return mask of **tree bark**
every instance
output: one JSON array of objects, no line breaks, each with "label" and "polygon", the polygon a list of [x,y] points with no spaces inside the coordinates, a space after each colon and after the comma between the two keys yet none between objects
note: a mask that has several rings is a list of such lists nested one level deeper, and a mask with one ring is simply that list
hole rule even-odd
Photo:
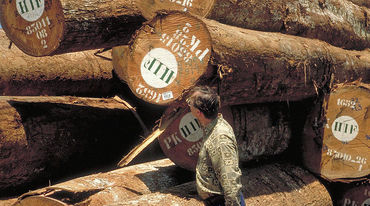
[{"label": "tree bark", "polygon": [[370,8],[370,2],[367,0],[350,0],[351,2],[359,6],[363,6],[369,8]]},{"label": "tree bark", "polygon": [[[287,149],[291,136],[291,130],[289,122],[289,109],[287,104],[283,103],[276,103],[274,104],[248,105],[230,106],[226,106],[221,109],[222,115],[233,127],[238,145],[239,155],[240,162],[247,162],[253,160],[260,159],[280,154]],[[172,104],[167,108],[162,117],[161,123],[165,125],[170,117],[178,115],[158,138],[159,143],[165,155],[171,159],[176,164],[186,169],[194,171],[198,157],[198,153],[201,147],[203,131],[200,127],[199,123],[193,116],[184,100]]]},{"label": "tree bark", "polygon": [[33,206],[41,205],[39,202],[47,198],[53,202],[61,202],[67,205],[84,205],[95,206],[108,205],[118,203],[128,199],[158,191],[164,190],[177,185],[193,180],[194,178],[193,174],[182,169],[176,166],[168,159],[164,159],[143,163],[107,172],[93,174],[73,179],[51,186],[46,187],[26,193],[20,196],[14,206],[26,205]]},{"label": "tree bark", "polygon": [[370,47],[370,36],[369,19],[370,11],[368,8],[357,6],[346,0],[314,0],[316,1],[292,0],[277,1],[271,0],[234,1],[226,0],[216,0],[214,6],[206,18],[216,20],[222,23],[254,30],[278,32],[305,37],[325,41],[335,46],[347,49],[362,50]]},{"label": "tree bark", "polygon": [[117,89],[115,88],[116,82],[113,77],[113,69],[111,61],[111,54],[107,52],[100,54],[102,57],[93,54],[99,50],[93,50],[66,54],[50,57],[33,57],[26,54],[21,51],[14,45],[9,49],[9,40],[1,29],[0,32],[0,49],[2,52],[0,56],[0,95],[11,96],[46,95],[51,96],[67,95],[80,96],[112,96]]},{"label": "tree bark", "polygon": [[[143,0],[138,4],[145,19],[153,19],[156,10],[176,10],[189,11],[190,13],[218,21],[225,24],[250,29],[262,31],[280,32],[293,35],[323,40],[335,46],[342,47],[348,49],[362,50],[366,48],[370,48],[370,32],[368,16],[370,15],[370,9],[356,5],[347,0],[323,0],[307,1],[301,0],[297,1],[293,0],[285,0],[281,1],[267,0],[231,1],[232,0],[184,1]],[[360,5],[368,5],[369,3],[362,2]]]},{"label": "tree bark", "polygon": [[198,77],[206,72],[211,52],[211,41],[209,33],[203,23],[197,18],[186,13],[172,12],[167,15],[159,15],[146,25],[140,29],[129,48],[125,47],[117,47],[113,48],[113,63],[116,72],[121,79],[128,84],[132,92],[139,98],[153,104],[165,105],[181,94],[185,88],[189,88]]},{"label": "tree bark", "polygon": [[337,85],[332,89],[330,93],[318,98],[318,102],[313,109],[306,123],[303,134],[303,164],[312,172],[330,181],[339,181],[348,182],[357,181],[364,178],[370,174],[370,168],[368,162],[370,158],[369,128],[370,122],[369,123],[368,113],[370,105],[370,88],[369,84],[358,84],[345,84]]},{"label": "tree bark", "polygon": [[317,95],[320,90],[330,87],[330,82],[339,83],[360,79],[364,82],[369,82],[370,72],[370,50],[358,51],[350,51],[329,45],[321,41],[276,33],[262,32],[233,27],[221,24],[215,21],[203,19],[211,35],[212,41],[212,57],[213,63],[219,66],[223,78],[220,81],[219,85],[220,93],[223,97],[222,101],[237,104],[277,101],[296,101]]},{"label": "tree bark", "polygon": [[[320,90],[330,87],[331,82],[338,83],[360,79],[365,83],[369,82],[370,72],[370,50],[358,51],[351,51],[332,46],[322,41],[283,34],[250,30],[226,25],[203,18],[199,22],[205,22],[211,37],[212,48],[211,65],[218,65],[218,74],[208,80],[208,84],[213,83],[218,86],[223,102],[227,104],[242,104],[279,101],[297,101],[316,96]],[[136,75],[132,75],[124,79],[134,94],[145,101],[155,104],[168,104],[180,96],[181,92],[194,85],[203,75],[217,73],[213,71],[204,72],[201,70],[191,73],[191,78],[186,79],[186,84],[182,87],[175,87],[179,84],[172,83],[163,88],[161,92],[153,93],[158,89],[148,84],[143,88],[138,87],[138,81],[143,82],[142,78],[139,73],[139,65],[130,64],[134,59],[137,64],[142,61],[142,57],[148,52],[137,49],[143,47],[160,48],[160,44],[151,44],[147,42],[163,34],[155,30],[151,30],[150,36],[143,38],[135,38],[128,54],[127,62],[121,64],[120,68],[115,68],[125,71],[125,68],[136,71]],[[181,80],[190,76],[186,69],[180,68],[173,82],[182,82]],[[177,91],[172,93],[173,98],[164,101],[159,98],[158,103],[155,98],[164,91]],[[184,41],[186,37],[180,37],[180,42]],[[142,33],[146,33],[145,28],[140,29]],[[168,14],[168,18],[174,14]],[[117,61],[113,55],[113,61]]]},{"label": "tree bark", "polygon": [[0,102],[0,193],[20,192],[25,186],[29,189],[36,185],[46,183],[50,180],[59,179],[72,172],[83,169],[91,168],[99,164],[101,165],[116,161],[117,156],[129,149],[136,141],[134,137],[140,135],[141,129],[137,121],[128,108],[112,99],[70,97],[66,96],[60,97],[7,97],[1,96]]},{"label": "tree bark", "polygon": [[[242,179],[243,188],[242,189],[246,205],[268,205],[277,206],[282,205],[293,206],[297,205],[308,206],[326,206],[333,205],[331,198],[325,187],[310,173],[298,167],[287,164],[270,164],[255,168],[246,168],[242,170],[243,174]],[[119,204],[113,204],[110,206],[137,205],[159,205],[164,206],[177,204],[180,205],[204,205],[203,201],[199,200],[194,181],[173,187],[168,190],[140,196],[127,200]]]},{"label": "tree bark", "polygon": [[142,16],[132,0],[105,1],[99,0],[84,1],[64,0],[34,1],[36,0],[17,2],[6,0],[0,6],[0,18],[3,28],[10,39],[24,52],[33,56],[44,56],[101,48],[107,48],[123,44],[127,44],[130,39],[132,34],[138,29],[145,20]]}]

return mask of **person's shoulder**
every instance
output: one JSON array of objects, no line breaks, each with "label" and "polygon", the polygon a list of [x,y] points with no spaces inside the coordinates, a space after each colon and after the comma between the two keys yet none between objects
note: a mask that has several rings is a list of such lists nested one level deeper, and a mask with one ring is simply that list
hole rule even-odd
[{"label": "person's shoulder", "polygon": [[218,119],[218,121],[216,125],[215,130],[218,133],[226,133],[224,134],[229,135],[233,136],[234,134],[232,126],[221,116]]}]

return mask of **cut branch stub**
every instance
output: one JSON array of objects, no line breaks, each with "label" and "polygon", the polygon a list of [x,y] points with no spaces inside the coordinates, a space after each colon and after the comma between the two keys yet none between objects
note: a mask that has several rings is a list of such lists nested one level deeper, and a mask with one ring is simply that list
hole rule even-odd
[{"label": "cut branch stub", "polygon": [[137,0],[137,7],[141,10],[142,14],[146,19],[153,19],[157,11],[165,10],[170,11],[184,11],[189,12],[196,15],[204,17],[207,15],[213,6],[214,2],[214,0],[185,0],[181,1],[175,0],[165,0],[167,1],[159,0]]},{"label": "cut branch stub", "polygon": [[59,46],[59,42],[63,35],[64,29],[64,17],[60,1],[56,0],[57,1],[32,0],[22,1],[19,0],[15,1],[3,1],[0,7],[0,18],[2,27],[11,41],[25,53],[35,56],[41,56],[44,54],[48,54],[52,52]]},{"label": "cut branch stub", "polygon": [[339,85],[323,98],[323,104],[315,107],[310,118],[306,123],[303,142],[303,161],[306,167],[315,173],[331,181],[355,181],[369,175],[370,171],[369,163],[370,155],[370,121],[368,117],[368,113],[370,105],[370,85],[366,84],[352,85]]},{"label": "cut branch stub", "polygon": [[184,90],[191,87],[199,77],[206,72],[211,52],[211,39],[208,31],[202,21],[195,17],[189,14],[181,12],[173,12],[163,16],[159,15],[146,25],[139,30],[129,50],[123,53],[127,57],[120,57],[128,61],[120,60],[114,60],[118,56],[113,54],[113,60],[115,67],[116,73],[125,75],[119,77],[126,82],[135,95],[139,98],[149,103],[163,105],[167,104],[181,95]]},{"label": "cut branch stub", "polygon": [[[227,120],[234,129],[235,134],[238,145],[239,155],[240,162],[245,162],[259,158],[263,156],[276,155],[284,151],[288,146],[289,141],[291,137],[291,131],[287,119],[286,111],[287,107],[282,104],[271,104],[262,106],[252,105],[248,106],[244,105],[223,107],[221,111],[223,118]],[[191,113],[189,107],[183,102],[179,101],[171,105],[165,112],[162,120],[166,122],[165,115],[173,112],[181,112],[178,118],[174,120],[158,138],[159,143],[162,150],[166,156],[179,166],[189,170],[195,170],[196,163],[198,158],[198,153],[201,147],[202,143],[203,132],[198,121]]]},{"label": "cut branch stub", "polygon": [[12,42],[25,53],[32,56],[45,56],[101,48],[108,48],[119,45],[127,44],[131,37],[142,24],[145,20],[132,2],[132,0],[102,1],[95,0],[87,1],[61,0],[4,0],[0,6],[0,18],[2,26],[7,35]]}]

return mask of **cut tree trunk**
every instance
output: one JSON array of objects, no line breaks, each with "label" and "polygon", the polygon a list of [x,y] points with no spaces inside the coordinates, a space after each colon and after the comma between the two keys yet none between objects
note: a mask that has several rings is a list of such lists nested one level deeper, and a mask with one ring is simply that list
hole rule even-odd
[{"label": "cut tree trunk", "polygon": [[23,194],[19,197],[17,202],[12,206],[19,206],[23,205],[32,206],[39,206],[41,202],[46,200],[53,204],[58,203],[62,205],[80,205],[97,206],[113,204],[121,202],[127,199],[150,193],[167,189],[171,187],[185,183],[194,179],[194,175],[176,166],[168,159],[154,161],[143,163],[103,173],[99,173],[81,177],[74,179]]},{"label": "cut tree trunk", "polygon": [[[263,206],[267,205],[278,206],[284,205],[291,206],[301,205],[302,206],[328,206],[333,205],[330,195],[324,186],[310,173],[298,167],[287,164],[270,164],[255,168],[243,168],[242,182],[243,186],[242,190],[246,205],[254,205]],[[138,205],[156,205],[160,206],[181,205],[204,205],[204,202],[199,199],[196,189],[195,182],[191,182],[176,186],[165,191],[139,196],[126,200],[119,204],[112,204],[109,206]]]},{"label": "cut tree trunk", "polygon": [[0,6],[0,18],[2,26],[9,38],[24,52],[33,56],[42,56],[59,54],[99,48],[107,48],[123,44],[127,44],[130,39],[132,34],[138,29],[145,20],[142,16],[132,0],[119,0],[115,1],[105,0],[73,1],[75,0],[30,0],[20,1],[4,0]]},{"label": "cut tree trunk", "polygon": [[[113,69],[111,61],[93,54],[98,50],[93,50],[66,54],[50,57],[33,57],[23,53],[14,45],[9,49],[9,40],[5,35],[4,31],[0,29],[0,49],[2,52],[0,56],[0,95],[11,96],[46,95],[51,96],[67,95],[78,96],[111,96],[115,90],[115,86],[112,73]],[[111,58],[111,54],[107,52],[99,55]]]},{"label": "cut tree trunk", "polygon": [[303,135],[303,163],[312,172],[330,181],[342,181],[346,182],[357,181],[364,178],[370,174],[370,169],[368,161],[370,158],[370,121],[369,117],[370,103],[370,88],[369,84],[358,84],[344,84],[336,85],[330,93],[326,94],[322,97],[318,98],[319,102],[313,109],[310,116],[307,120]]},{"label": "cut tree trunk", "polygon": [[[297,0],[284,0],[280,1],[270,0],[256,0],[242,1],[220,0],[201,0],[190,1],[186,0],[178,1],[173,0],[169,1],[157,0],[142,0],[137,5],[146,19],[153,19],[156,10],[177,10],[188,11],[193,14],[215,20],[225,24],[250,29],[264,31],[279,32],[311,38],[323,40],[333,45],[349,49],[361,50],[366,48],[370,48],[370,30],[368,17],[370,14],[369,8],[359,6],[347,0],[317,0],[311,1]],[[370,5],[369,1],[365,2],[358,0],[359,5]]]},{"label": "cut tree trunk", "polygon": [[[296,101],[317,95],[320,90],[330,86],[330,82],[339,83],[360,79],[364,82],[369,82],[370,72],[370,50],[358,51],[351,51],[332,46],[322,41],[283,34],[250,30],[226,25],[203,18],[198,20],[201,25],[205,23],[211,36],[209,40],[212,44],[211,64],[218,66],[218,76],[214,75],[207,84],[214,83],[219,86],[219,92],[223,98],[222,102],[229,104],[241,104],[278,101]],[[215,73],[215,71],[204,71],[203,67],[191,65],[195,68],[202,68],[191,73],[192,70],[178,66],[177,75],[173,75],[173,82],[158,90],[157,85],[147,85],[143,79],[141,71],[145,62],[144,56],[148,54],[149,49],[161,48],[172,54],[167,56],[178,55],[172,48],[163,46],[163,42],[167,44],[187,42],[191,35],[175,35],[169,36],[158,29],[148,29],[170,25],[161,23],[175,15],[178,19],[179,13],[171,13],[162,17],[157,17],[145,27],[141,28],[138,37],[134,39],[129,50],[118,55],[113,55],[114,69],[118,73],[126,73],[126,77],[119,77],[127,83],[133,93],[138,97],[150,103],[157,104],[168,104],[180,96],[181,92],[192,86],[203,75]],[[166,95],[170,90],[173,98],[164,100],[158,96]],[[183,51],[190,47],[187,43],[180,47],[176,47],[177,51]],[[165,38],[162,43],[159,39],[162,34]],[[155,80],[158,76],[153,76],[150,81]],[[186,77],[186,84],[180,85]],[[189,16],[183,13],[184,18]],[[178,27],[172,28],[175,32]],[[179,41],[174,40],[179,36]],[[145,86],[139,87],[140,83]],[[121,58],[116,61],[117,56]]]},{"label": "cut tree trunk", "polygon": [[[274,103],[276,104],[253,105],[228,106],[221,109],[222,115],[233,127],[238,145],[239,155],[239,161],[245,162],[279,154],[281,154],[288,146],[291,136],[291,131],[289,123],[288,105],[284,103]],[[197,119],[191,114],[190,109],[184,101],[172,104],[167,108],[160,123],[165,124],[171,116],[178,115],[158,138],[159,143],[165,155],[171,159],[176,164],[186,169],[195,171],[199,151],[202,143],[203,132]]]},{"label": "cut tree trunk", "polygon": [[184,89],[189,88],[198,77],[206,72],[211,51],[211,41],[209,33],[203,23],[198,19],[186,13],[174,12],[163,17],[159,15],[149,23],[141,28],[134,39],[137,40],[130,45],[130,48],[124,46],[113,48],[113,52],[112,56],[114,63],[115,70],[119,77],[128,84],[130,88],[137,97],[150,103],[164,105],[176,98],[181,94]]},{"label": "cut tree trunk", "polygon": [[0,102],[0,193],[17,192],[25,186],[29,189],[34,185],[47,183],[49,179],[53,180],[63,177],[67,174],[77,170],[85,169],[115,161],[118,156],[136,142],[135,138],[142,132],[138,122],[127,107],[112,99],[69,97],[9,97],[1,96]]}]

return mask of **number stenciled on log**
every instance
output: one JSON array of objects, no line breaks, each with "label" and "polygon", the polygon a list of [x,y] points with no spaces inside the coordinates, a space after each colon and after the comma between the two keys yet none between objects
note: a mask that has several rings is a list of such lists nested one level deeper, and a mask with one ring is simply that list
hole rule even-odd
[{"label": "number stenciled on log", "polygon": [[185,7],[183,11],[187,11],[189,7],[192,7],[193,0],[169,0],[170,2],[178,4],[184,7]]},{"label": "number stenciled on log", "polygon": [[22,17],[24,19],[27,21],[31,22],[35,21],[41,17],[44,11],[44,0],[18,0],[14,3],[16,3],[16,7],[18,12]]},{"label": "number stenciled on log", "polygon": [[339,106],[343,106],[351,108],[353,110],[358,111],[362,110],[362,107],[360,103],[358,98],[352,98],[351,100],[347,99],[342,99],[338,98],[337,101],[337,105]]},{"label": "number stenciled on log", "polygon": [[366,165],[367,163],[367,158],[359,156],[355,156],[357,157],[354,159],[352,159],[352,155],[345,153],[336,151],[336,150],[328,148],[327,146],[323,147],[324,150],[327,150],[326,155],[335,158],[333,159],[341,160],[353,163],[359,164],[359,166],[358,171],[362,171],[363,165]]},{"label": "number stenciled on log", "polygon": [[356,138],[357,135],[359,130],[359,126],[356,121],[356,120],[349,116],[343,116],[339,117],[333,122],[332,127],[332,132],[333,134],[338,140],[346,143],[351,141]]},{"label": "number stenciled on log", "polygon": [[146,99],[153,100],[158,103],[158,101],[159,103],[161,96],[163,100],[165,100],[173,98],[173,95],[171,91],[163,92],[162,94],[155,91],[151,89],[144,86],[143,84],[139,83],[139,84],[135,91],[136,93]]},{"label": "number stenciled on log", "polygon": [[191,27],[193,26],[189,23],[186,23],[184,27],[181,29],[177,29],[175,33],[172,36],[166,33],[161,34],[160,42],[161,40],[165,45],[165,46],[169,48],[181,58],[183,58],[185,62],[188,62],[194,58],[198,58],[202,63],[204,57],[208,54],[209,50],[208,48],[204,49],[203,51],[201,50],[196,50],[199,45],[200,45],[201,41],[194,35],[191,37],[185,34],[189,33]]},{"label": "number stenciled on log", "polygon": [[194,144],[190,147],[187,149],[188,156],[190,156],[190,157],[194,155],[197,155],[199,152],[201,148],[202,144],[202,142],[200,141]]}]

